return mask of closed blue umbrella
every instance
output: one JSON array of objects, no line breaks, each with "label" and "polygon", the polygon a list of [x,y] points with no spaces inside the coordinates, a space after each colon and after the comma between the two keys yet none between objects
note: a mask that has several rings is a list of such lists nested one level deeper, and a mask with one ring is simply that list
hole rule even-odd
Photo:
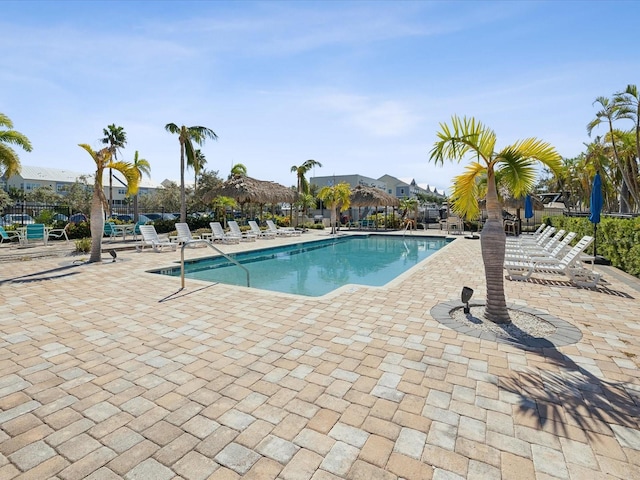
[{"label": "closed blue umbrella", "polygon": [[532,218],[534,215],[532,201],[531,197],[528,193],[525,198],[524,206],[525,212],[524,214],[527,221],[527,229],[528,231],[529,223],[529,218]]},{"label": "closed blue umbrella", "polygon": [[525,198],[525,202],[524,206],[525,210],[524,216],[525,214],[525,218],[532,218],[534,214],[531,196],[528,193]]},{"label": "closed blue umbrella", "polygon": [[600,216],[603,203],[601,178],[599,173],[596,174],[593,180],[591,196],[590,197],[590,212],[589,219],[594,225],[594,259],[597,254],[597,236],[596,238],[597,230],[597,225],[600,221]]}]

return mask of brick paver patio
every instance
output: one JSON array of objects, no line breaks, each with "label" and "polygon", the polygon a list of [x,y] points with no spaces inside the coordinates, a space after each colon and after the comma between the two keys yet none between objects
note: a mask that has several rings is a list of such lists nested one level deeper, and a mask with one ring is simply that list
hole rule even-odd
[{"label": "brick paver patio", "polygon": [[[640,478],[640,301],[640,282],[602,266],[605,284],[597,289],[575,288],[560,277],[506,283],[508,301],[559,317],[582,332],[579,342],[556,348],[535,349],[486,340],[454,331],[430,316],[434,305],[458,299],[463,284],[475,290],[474,299],[483,299],[485,290],[479,242],[460,238],[385,288],[349,287],[323,297],[310,298],[187,280],[186,290],[180,290],[180,279],[148,274],[146,270],[175,263],[180,253],[120,252],[116,263],[72,266],[70,257],[26,259],[0,263],[0,479],[239,479],[569,479]],[[221,248],[231,251],[300,240],[277,239]],[[212,254],[211,249],[186,249],[189,259]],[[303,240],[328,233],[305,233]]]}]

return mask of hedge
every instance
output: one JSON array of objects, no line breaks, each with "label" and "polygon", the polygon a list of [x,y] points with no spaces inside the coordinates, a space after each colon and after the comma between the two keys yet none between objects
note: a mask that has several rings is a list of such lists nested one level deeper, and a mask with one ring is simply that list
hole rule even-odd
[{"label": "hedge", "polygon": [[[625,219],[603,217],[597,227],[597,254],[611,261],[612,265],[630,274],[640,278],[640,217]],[[559,229],[576,232],[578,239],[585,235],[593,235],[594,225],[585,217],[576,217],[554,216],[543,219],[548,223]],[[593,254],[593,245],[586,252]]]}]

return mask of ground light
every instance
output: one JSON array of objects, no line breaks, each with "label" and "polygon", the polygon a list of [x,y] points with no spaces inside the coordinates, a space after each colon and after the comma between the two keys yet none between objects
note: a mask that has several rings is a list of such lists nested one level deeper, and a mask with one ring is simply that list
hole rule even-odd
[{"label": "ground light", "polygon": [[474,292],[471,288],[465,286],[462,290],[461,295],[461,300],[464,304],[465,302],[464,313],[469,315],[470,311],[469,302]]}]

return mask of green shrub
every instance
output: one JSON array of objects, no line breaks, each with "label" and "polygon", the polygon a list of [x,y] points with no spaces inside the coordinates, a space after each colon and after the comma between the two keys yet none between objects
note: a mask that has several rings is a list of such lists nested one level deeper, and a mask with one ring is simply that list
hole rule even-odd
[{"label": "green shrub", "polygon": [[81,253],[86,253],[90,251],[91,247],[91,238],[83,238],[75,240],[75,242],[76,252]]},{"label": "green shrub", "polygon": [[[596,239],[597,253],[611,261],[612,265],[636,277],[640,277],[640,217],[629,219],[603,217],[597,227],[597,235]],[[593,235],[594,225],[585,217],[575,217],[555,216],[546,218],[550,224],[559,229],[576,232],[576,238],[580,239],[583,235]],[[593,254],[593,244],[587,250],[587,254]]]},{"label": "green shrub", "polygon": [[[84,239],[91,236],[90,226],[88,222],[82,222],[78,224],[70,224],[67,228],[67,234],[68,238],[73,239]],[[60,227],[58,223],[55,228],[62,228],[65,224]]]},{"label": "green shrub", "polygon": [[40,224],[51,225],[54,223],[53,218],[55,214],[53,211],[49,210],[43,210],[34,218],[35,222]]}]

